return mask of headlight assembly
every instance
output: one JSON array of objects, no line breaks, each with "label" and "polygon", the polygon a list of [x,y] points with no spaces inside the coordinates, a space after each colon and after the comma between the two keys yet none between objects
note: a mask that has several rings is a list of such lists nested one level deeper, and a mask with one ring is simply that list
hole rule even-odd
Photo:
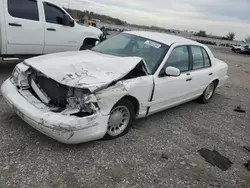
[{"label": "headlight assembly", "polygon": [[22,88],[22,89],[27,88],[29,87],[28,80],[28,75],[30,74],[28,70],[29,70],[29,67],[28,66],[23,64],[24,63],[20,63],[17,65],[16,66],[12,72],[11,76],[10,77],[10,81],[16,86],[18,86]]},{"label": "headlight assembly", "polygon": [[71,108],[77,109],[80,111],[85,112],[92,113],[92,112],[97,110],[96,100],[92,98],[92,96],[89,90],[82,89],[76,88],[70,88],[68,94],[67,103],[68,101],[68,107]]},{"label": "headlight assembly", "polygon": [[12,72],[10,79],[10,80],[16,87],[18,84],[18,78],[21,72],[21,70],[16,66]]}]

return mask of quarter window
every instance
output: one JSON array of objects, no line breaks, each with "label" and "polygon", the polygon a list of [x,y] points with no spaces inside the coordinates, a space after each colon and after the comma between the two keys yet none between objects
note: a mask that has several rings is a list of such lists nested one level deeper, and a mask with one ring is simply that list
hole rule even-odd
[{"label": "quarter window", "polygon": [[204,65],[203,54],[201,48],[197,46],[191,46],[191,50],[193,58],[193,70],[199,69],[204,67]]},{"label": "quarter window", "polygon": [[37,1],[35,0],[8,0],[8,11],[11,16],[18,18],[26,19],[30,20],[39,21],[39,17]]},{"label": "quarter window", "polygon": [[204,59],[204,67],[210,67],[211,65],[210,59],[205,49],[202,48],[202,51]]},{"label": "quarter window", "polygon": [[187,46],[180,46],[173,49],[173,50],[170,55],[167,61],[165,68],[169,66],[171,66],[177,68],[182,72],[190,70],[189,69],[189,54]]},{"label": "quarter window", "polygon": [[63,17],[66,13],[59,8],[53,5],[48,3],[44,3],[45,16],[46,22],[50,23],[63,25]]}]

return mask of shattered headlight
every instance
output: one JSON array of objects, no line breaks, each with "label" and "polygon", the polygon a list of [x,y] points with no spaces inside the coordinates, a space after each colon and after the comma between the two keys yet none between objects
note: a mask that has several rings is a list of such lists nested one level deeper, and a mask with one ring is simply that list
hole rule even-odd
[{"label": "shattered headlight", "polygon": [[23,89],[29,87],[28,79],[28,75],[30,74],[29,70],[29,66],[28,66],[23,63],[18,63],[20,64],[17,64],[12,72],[11,76],[10,77],[10,81],[16,86],[18,86]]},{"label": "shattered headlight", "polygon": [[21,72],[21,70],[16,66],[12,72],[11,77],[10,75],[10,80],[16,87],[18,84],[18,79]]},{"label": "shattered headlight", "polygon": [[83,112],[91,114],[94,112],[98,109],[97,102],[96,98],[91,94],[89,90],[82,89],[76,88],[70,88],[68,93],[67,102],[67,110],[63,113],[65,114],[69,114]]}]

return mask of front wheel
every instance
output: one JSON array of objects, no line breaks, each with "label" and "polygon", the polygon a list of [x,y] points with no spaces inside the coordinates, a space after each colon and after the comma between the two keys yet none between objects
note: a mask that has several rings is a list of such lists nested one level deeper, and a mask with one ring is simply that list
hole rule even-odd
[{"label": "front wheel", "polygon": [[92,44],[88,45],[89,44],[85,44],[81,46],[80,51],[85,50],[86,50],[90,49],[94,47]]},{"label": "front wheel", "polygon": [[135,112],[134,106],[133,105],[130,101],[126,99],[123,99],[117,103],[113,108],[111,111],[110,116],[108,122],[106,136],[105,134],[104,139],[109,140],[114,139],[120,137],[124,135],[128,132],[131,127],[131,124],[134,118]]},{"label": "front wheel", "polygon": [[215,82],[211,82],[207,88],[205,90],[198,100],[199,100],[200,103],[205,104],[209,102],[213,95],[216,87]]}]

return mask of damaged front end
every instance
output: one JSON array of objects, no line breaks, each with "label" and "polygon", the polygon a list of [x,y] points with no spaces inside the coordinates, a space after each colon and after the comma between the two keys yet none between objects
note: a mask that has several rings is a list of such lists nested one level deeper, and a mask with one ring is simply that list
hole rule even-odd
[{"label": "damaged front end", "polygon": [[63,143],[70,144],[75,144],[100,139],[105,135],[109,116],[101,113],[97,104],[96,97],[87,89],[69,87],[59,83],[49,78],[40,72],[20,62],[15,68],[10,78],[3,83],[1,87],[1,92],[3,97],[10,106],[17,114],[17,115],[34,128],[46,135]]},{"label": "damaged front end", "polygon": [[79,117],[83,117],[93,115],[98,109],[97,102],[95,97],[88,89],[76,88],[70,87],[59,83],[51,79],[40,72],[24,64],[18,64],[14,70],[10,79],[13,84],[17,87],[22,90],[27,90],[50,109],[51,112],[60,113],[63,115],[72,115]]},{"label": "damaged front end", "polygon": [[[115,104],[122,98],[129,95],[134,96],[138,96],[142,101],[147,100],[152,89],[152,76],[147,76],[148,74],[144,62],[137,58],[132,58],[133,62],[126,69],[118,67],[116,71],[108,72],[87,68],[81,69],[71,68],[71,73],[88,70],[90,74],[84,74],[68,80],[64,79],[66,72],[70,70],[65,68],[57,72],[46,67],[46,70],[41,67],[37,68],[39,64],[29,64],[25,62],[18,64],[15,68],[10,78],[4,82],[1,88],[2,94],[6,101],[21,118],[33,127],[46,135],[64,143],[73,144],[95,140],[103,138],[106,133],[110,112]],[[145,88],[145,92],[141,92],[142,88]]]}]

